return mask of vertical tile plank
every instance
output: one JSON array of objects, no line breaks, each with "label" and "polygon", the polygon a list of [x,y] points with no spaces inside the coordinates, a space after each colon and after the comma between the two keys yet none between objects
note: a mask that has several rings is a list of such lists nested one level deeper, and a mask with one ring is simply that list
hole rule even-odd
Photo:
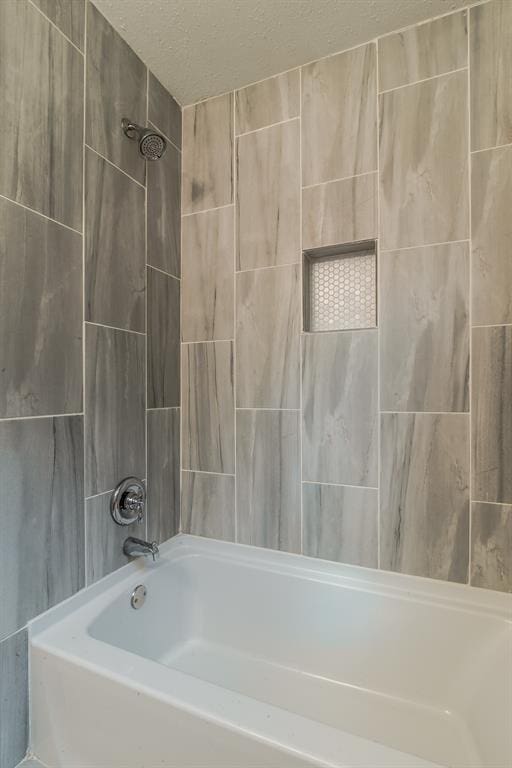
[{"label": "vertical tile plank", "polygon": [[238,540],[242,543],[300,553],[301,540],[300,523],[300,463],[299,412],[285,411],[239,411],[237,413],[237,486],[236,490],[237,508]]}]

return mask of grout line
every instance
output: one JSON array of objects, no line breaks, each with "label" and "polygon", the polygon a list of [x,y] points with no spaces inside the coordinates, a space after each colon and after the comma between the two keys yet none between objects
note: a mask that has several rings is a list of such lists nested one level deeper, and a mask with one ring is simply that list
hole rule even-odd
[{"label": "grout line", "polygon": [[0,194],[0,198],[15,205],[20,207],[31,213],[41,217],[46,220],[56,224],[78,235],[82,236],[82,231],[76,229],[58,220],[44,214],[35,209],[28,206],[20,202],[10,198],[4,195]]},{"label": "grout line", "polygon": [[112,167],[125,176],[140,187],[144,189],[147,187],[128,173],[117,165],[112,161],[104,155],[85,142],[84,141],[84,146],[89,150],[109,164]]},{"label": "grout line", "polygon": [[[183,532],[182,500],[183,490],[183,382],[182,377],[183,365],[183,292],[181,283],[180,282],[179,301],[179,321],[180,325],[179,338],[180,342],[179,347],[179,393],[180,397],[179,402],[180,406],[179,415],[179,477],[178,481],[179,485],[179,501],[178,532]],[[181,107],[181,131],[182,151],[180,167],[180,186],[178,200],[180,211],[179,224],[180,222],[180,250],[179,255],[180,273],[183,277],[183,230],[184,232],[182,213],[183,196],[184,152],[185,145],[184,138],[183,121],[184,111]]]},{"label": "grout line", "polygon": [[157,131],[162,134],[166,141],[168,143],[177,151],[181,154],[182,153],[182,149],[176,145],[174,141],[154,122],[149,119],[149,73],[150,71],[148,67],[148,109],[147,124]]},{"label": "grout line", "polygon": [[466,243],[470,243],[470,238],[465,239],[448,241],[436,242],[420,244],[421,245],[406,246],[394,248],[380,249],[382,254],[392,253],[400,251],[415,250],[422,248],[428,248],[445,245],[452,245]]},{"label": "grout line", "polygon": [[[405,26],[354,45],[348,48],[345,48],[319,58],[312,59],[282,71],[276,73],[272,73],[267,76],[255,81],[243,84],[233,90],[235,93],[250,87],[275,78],[296,70],[300,70],[317,63],[358,49],[369,45],[373,43],[378,47],[379,40],[434,21],[460,13],[464,10],[468,11],[472,8],[487,4],[490,0],[477,0],[476,2],[466,5],[463,9],[459,8],[409,24]],[[181,105],[183,110],[192,108],[207,101],[219,98],[227,95],[233,91],[228,90],[215,95],[205,97],[186,105]]]},{"label": "grout line", "polygon": [[88,585],[88,537],[89,533],[86,509],[85,492],[87,476],[86,453],[86,443],[87,439],[86,422],[86,338],[85,330],[86,296],[86,177],[86,150],[85,146],[86,128],[86,115],[87,57],[86,53],[87,47],[87,0],[84,4],[84,39],[83,82],[83,125],[82,148],[82,226],[83,230],[82,243],[82,390],[84,416],[83,421],[83,437],[82,441],[83,455],[83,494],[82,509],[84,529],[84,586]]},{"label": "grout line", "polygon": [[377,334],[377,569],[381,570],[381,481],[382,461],[381,454],[382,450],[381,441],[381,377],[381,303],[380,299],[381,295],[380,287],[381,281],[380,247],[381,237],[380,175],[380,120],[379,97],[378,93],[380,72],[379,67],[379,47],[376,43],[376,65],[375,69],[376,85],[375,107],[376,111],[376,143],[377,177],[376,191],[377,201],[377,231],[375,263],[376,267],[376,312]]},{"label": "grout line", "polygon": [[173,406],[153,407],[147,407],[146,410],[149,411],[168,411],[179,410],[181,406],[177,405],[179,406]]},{"label": "grout line", "polygon": [[84,415],[84,411],[79,412],[66,413],[52,414],[47,414],[28,416],[0,417],[0,424],[5,422],[22,421],[41,419],[49,419],[82,416]]},{"label": "grout line", "polygon": [[445,72],[398,86],[378,92],[379,97],[380,96],[400,90],[435,80],[452,75],[459,72],[468,71],[468,66],[464,66],[466,67],[461,67]]},{"label": "grout line", "polygon": [[508,507],[512,507],[512,501],[508,502],[501,502],[487,501],[475,499],[471,499],[471,504],[487,504],[489,505],[503,507],[503,506]]},{"label": "grout line", "polygon": [[[148,334],[148,285],[149,267],[147,263],[148,259],[148,192],[149,186],[147,169],[146,167],[145,182],[146,180],[144,203],[144,217],[145,281],[145,331],[146,329],[144,363],[145,367],[144,388],[145,405],[144,420],[145,452],[146,497],[146,506],[144,518],[145,528],[145,539],[149,540],[149,520],[151,513],[150,506],[147,502],[151,495],[148,491],[148,486],[147,479],[149,475],[148,460],[148,437],[149,433],[148,422],[148,384],[149,372],[148,357],[149,353]],[[150,72],[148,67],[146,67],[146,122],[149,123],[149,78]]]},{"label": "grout line", "polygon": [[302,185],[302,190],[325,186],[328,184],[332,184],[345,181],[349,181],[353,179],[374,175],[378,175],[378,168],[371,171],[366,172],[327,180],[313,183],[305,185]]},{"label": "grout line", "polygon": [[484,152],[488,152],[505,148],[509,148],[512,147],[512,143],[504,143],[506,144],[501,144],[493,146],[491,146],[476,150],[472,150],[470,151],[470,155],[476,154]]},{"label": "grout line", "polygon": [[234,450],[234,541],[238,542],[239,530],[238,520],[237,481],[237,370],[236,329],[236,311],[237,283],[236,276],[237,260],[238,256],[237,251],[237,206],[238,184],[237,142],[236,131],[236,92],[233,91],[232,101],[233,105],[233,124],[232,149],[233,199],[233,229],[232,233],[233,239],[233,342],[232,350],[233,358],[233,398]]},{"label": "grout line", "polygon": [[[181,214],[181,218],[198,215],[204,213],[215,211],[234,206],[233,202],[227,204],[210,208],[190,212]],[[183,170],[182,172],[182,180],[183,178]]]},{"label": "grout line", "polygon": [[[11,639],[22,632],[28,631],[29,627],[28,626],[28,621],[24,625],[4,636],[0,636],[0,645],[5,642]],[[32,622],[32,619],[28,620]]]},{"label": "grout line", "polygon": [[377,491],[379,490],[378,486],[365,486],[342,483],[325,482],[321,481],[304,480],[301,482],[305,485],[316,485],[337,487],[358,489],[365,490],[370,490]]},{"label": "grout line", "polygon": [[85,496],[85,501],[97,498],[103,496],[108,495],[113,493],[115,489],[114,488],[109,490],[108,490],[87,496]]},{"label": "grout line", "polygon": [[232,339],[213,339],[201,341],[182,341],[182,346],[184,345],[203,344],[212,344],[225,342],[229,342],[234,343],[234,338],[230,338]]},{"label": "grout line", "polygon": [[234,89],[235,99],[238,92],[245,90],[251,87],[262,83],[267,80],[276,78],[284,75],[294,71],[298,71],[300,75],[301,65],[298,65],[277,73],[246,84]]},{"label": "grout line", "polygon": [[299,69],[299,191],[299,230],[300,252],[299,283],[299,331],[298,335],[299,355],[299,467],[300,486],[299,491],[300,497],[299,501],[300,507],[300,552],[304,555],[304,508],[302,483],[303,479],[303,353],[302,330],[304,326],[304,273],[303,263],[304,259],[303,240],[303,168],[302,155],[303,151],[302,134],[302,69]]},{"label": "grout line", "polygon": [[142,336],[146,336],[146,332],[141,332],[129,329],[126,329],[111,325],[108,325],[96,322],[90,321],[84,321],[84,324],[94,326],[101,327],[109,329]]},{"label": "grout line", "polygon": [[236,409],[238,411],[262,411],[269,412],[267,411],[274,412],[291,412],[295,413],[300,412],[300,407],[295,409],[289,408],[277,408],[255,407],[241,407],[237,406]]},{"label": "grout line", "polygon": [[425,415],[443,415],[468,416],[470,411],[462,411],[464,412],[456,411],[401,411],[381,410],[380,413],[387,415],[414,415],[418,416]]},{"label": "grout line", "polygon": [[269,265],[240,270],[235,270],[235,274],[241,274],[249,272],[254,272],[263,270],[278,269],[289,268],[295,266],[300,266],[301,262],[297,260],[296,262],[292,262],[284,264],[273,265]]},{"label": "grout line", "polygon": [[228,473],[214,472],[202,470],[183,468],[182,471],[183,472],[211,475],[215,476],[228,477],[236,477],[235,473]]},{"label": "grout line", "polygon": [[34,3],[33,0],[29,0],[29,3],[56,31],[71,45],[85,58],[85,30],[84,33],[84,51],[81,50],[76,43],[73,42],[70,37],[67,36],[43,11],[43,10]]},{"label": "grout line", "polygon": [[423,20],[418,22],[414,22],[382,35],[377,39],[383,39],[406,31],[418,27],[424,26],[434,21],[456,15],[465,11],[467,12],[472,8],[486,4],[492,0],[475,0],[475,2],[469,3],[461,8],[454,9]]},{"label": "grout line", "polygon": [[360,334],[364,333],[375,332],[378,330],[378,326],[376,324],[375,326],[358,328],[346,328],[329,330],[315,331],[302,331],[301,334],[304,337],[315,337],[319,338],[323,336],[341,334],[355,333]]},{"label": "grout line", "polygon": [[[160,268],[154,266],[150,264],[146,263],[146,267],[147,267],[156,271],[168,277],[170,277],[178,281],[179,282],[181,282],[181,278],[166,271]],[[146,251],[147,249],[147,220],[146,222]],[[147,200],[146,202],[146,207],[147,205]]]},{"label": "grout line", "polygon": [[497,328],[512,327],[512,323],[500,323],[496,324],[473,325],[471,327],[472,329],[483,328]]},{"label": "grout line", "polygon": [[238,134],[236,134],[234,138],[237,139],[263,131],[288,123],[300,120],[299,116],[289,118],[262,126],[259,128],[254,129]]},{"label": "grout line", "polygon": [[468,514],[469,518],[468,525],[468,560],[467,583],[471,585],[472,559],[472,506],[471,502],[473,483],[472,461],[473,443],[472,394],[473,396],[472,365],[473,360],[472,337],[473,298],[472,269],[473,256],[472,239],[472,167],[471,144],[471,51],[470,40],[471,36],[470,21],[470,15],[468,11],[467,16],[467,63],[468,67],[467,88],[467,110],[468,174],[468,205],[469,247],[469,263],[468,288],[469,292],[468,315],[468,350],[469,356],[468,379],[468,406],[469,410],[468,441],[469,493]]}]

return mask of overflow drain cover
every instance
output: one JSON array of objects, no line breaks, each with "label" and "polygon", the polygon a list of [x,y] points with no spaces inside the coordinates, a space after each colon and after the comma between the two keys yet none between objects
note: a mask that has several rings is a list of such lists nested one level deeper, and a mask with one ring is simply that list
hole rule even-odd
[{"label": "overflow drain cover", "polygon": [[131,595],[131,600],[130,600],[132,608],[137,609],[141,608],[145,601],[147,593],[147,589],[143,584],[136,586]]}]

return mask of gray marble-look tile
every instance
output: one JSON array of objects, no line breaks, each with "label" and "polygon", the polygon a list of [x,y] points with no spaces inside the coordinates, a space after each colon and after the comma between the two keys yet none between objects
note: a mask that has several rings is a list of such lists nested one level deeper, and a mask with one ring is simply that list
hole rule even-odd
[{"label": "gray marble-look tile", "polygon": [[380,330],[381,409],[388,411],[467,411],[469,407],[469,247],[467,243],[457,243],[380,254]]},{"label": "gray marble-look tile", "polygon": [[477,153],[472,156],[471,218],[472,222],[472,288],[473,294],[472,321],[474,325],[512,324],[512,260],[511,256],[512,226],[512,146]]},{"label": "gray marble-look tile", "polygon": [[178,533],[180,526],[180,408],[151,410],[147,412],[148,462],[147,471],[147,511],[148,539],[160,543],[165,541]]},{"label": "gray marble-look tile", "polygon": [[301,307],[300,284],[300,265],[291,265],[273,269],[264,269],[244,272],[236,274],[236,399],[238,407],[261,408],[300,408],[300,321]]},{"label": "gray marble-look tile", "polygon": [[182,468],[210,472],[231,474],[235,472],[234,441],[234,410],[233,341],[217,341],[206,343],[195,343],[182,345]]},{"label": "gray marble-look tile", "polygon": [[472,449],[473,453],[472,474],[473,483],[472,500],[512,504],[512,326],[502,327],[473,328],[472,345]]},{"label": "gray marble-look tile", "polygon": [[377,204],[378,177],[376,172],[345,180],[325,183],[303,189],[302,230],[302,247],[308,249],[371,239],[378,237]]},{"label": "gray marble-look tile", "polygon": [[236,428],[237,474],[236,493],[238,542],[247,544],[300,553],[301,543],[300,463],[300,415],[298,411],[238,410]]},{"label": "gray marble-look tile", "polygon": [[472,504],[471,547],[471,585],[507,592],[512,592],[512,506],[504,506],[477,502]]},{"label": "gray marble-look tile", "polygon": [[78,230],[82,228],[83,66],[83,57],[37,9],[28,2],[0,2],[0,113],[2,117],[3,136],[0,157],[0,194],[23,204]]},{"label": "gray marble-look tile", "polygon": [[40,416],[46,414],[75,413],[82,411],[82,237],[76,233],[8,201],[0,199],[0,417]]},{"label": "gray marble-look tile", "polygon": [[295,69],[264,80],[236,91],[236,113],[235,117],[236,133],[240,134],[300,116],[300,69]]},{"label": "gray marble-look tile", "polygon": [[183,213],[190,213],[230,204],[233,200],[233,93],[228,93],[185,108],[183,112],[183,148],[182,201]]},{"label": "gray marble-look tile", "polygon": [[85,500],[86,538],[86,582],[88,586],[129,562],[129,558],[123,554],[123,546],[125,539],[129,536],[145,538],[144,527],[135,525],[129,527],[122,527],[115,524],[111,516],[110,507],[111,493],[109,492]]},{"label": "gray marble-look tile", "polygon": [[293,120],[242,136],[237,139],[237,268],[242,270],[298,262],[300,258],[300,130],[299,120]]},{"label": "gray marble-look tile", "polygon": [[222,540],[235,541],[235,478],[231,475],[219,475],[186,471],[182,473],[182,526],[183,532]]},{"label": "gray marble-look tile", "polygon": [[510,31],[512,27],[512,3],[507,0],[495,0],[475,7],[470,10],[470,58],[471,80],[471,141],[473,150],[487,148],[512,142],[512,48]]},{"label": "gray marble-look tile", "polygon": [[378,492],[374,489],[303,483],[303,554],[324,559],[374,568],[378,567]]},{"label": "gray marble-look tile", "polygon": [[469,235],[467,72],[461,71],[383,94],[380,98],[380,193],[381,249],[389,249],[466,239]]},{"label": "gray marble-look tile", "polygon": [[81,416],[63,416],[55,418],[43,418],[8,421],[0,423],[0,482],[2,489],[0,504],[0,522],[2,533],[0,541],[0,639],[26,625],[27,621],[76,592],[84,583],[83,465],[83,425]]},{"label": "gray marble-look tile", "polygon": [[307,335],[303,337],[303,365],[302,376],[303,398],[302,462],[303,479],[307,481],[377,487],[378,424],[377,361],[377,330]]},{"label": "gray marble-look tile", "polygon": [[174,98],[164,87],[153,74],[149,71],[148,85],[149,89],[148,96],[148,118],[165,136],[171,140],[176,147],[181,148],[181,135],[182,131],[181,116],[181,108]]},{"label": "gray marble-look tile", "polygon": [[85,19],[85,0],[34,0],[35,3],[48,18],[79,48],[83,51]]},{"label": "gray marble-look tile", "polygon": [[85,161],[85,320],[141,332],[145,331],[145,194],[143,188],[94,152],[86,148]]},{"label": "gray marble-look tile", "polygon": [[179,407],[180,403],[180,281],[148,266],[147,273],[147,403],[147,408]]},{"label": "gray marble-look tile", "polygon": [[465,414],[383,414],[381,424],[381,502],[380,525],[381,568],[421,576],[465,583],[468,579],[469,538],[469,416]]},{"label": "gray marble-look tile", "polygon": [[147,69],[130,47],[100,13],[92,3],[87,2],[86,106],[85,140],[87,144],[143,184],[145,179],[145,162],[139,153],[137,141],[128,139],[121,128],[121,119],[126,118],[140,125],[146,125]]},{"label": "gray marble-look tile", "polygon": [[183,218],[182,300],[182,336],[184,341],[200,341],[233,339],[234,330],[234,206],[229,206],[215,210],[188,216]]},{"label": "gray marble-look tile", "polygon": [[376,57],[376,47],[373,42],[358,48],[319,60],[302,68],[302,183],[306,185],[342,178],[377,170]]},{"label": "gray marble-look tile", "polygon": [[169,143],[163,157],[156,162],[148,162],[147,173],[147,263],[178,277],[182,274],[180,261],[181,213],[180,191],[181,185],[181,153]]},{"label": "gray marble-look tile", "polygon": [[145,367],[144,363],[145,339],[143,335],[87,324],[86,329],[86,348],[85,353],[86,375],[85,408],[85,445],[86,495],[91,496],[114,488],[119,481],[129,475],[145,478]]},{"label": "gray marble-look tile", "polygon": [[379,69],[379,90],[385,90],[394,88],[442,74],[467,66],[467,11],[462,11],[382,37],[378,41]]},{"label": "gray marble-look tile", "polygon": [[29,726],[28,670],[28,634],[26,628],[0,643],[0,765],[4,768],[14,768],[24,757],[28,748]]}]

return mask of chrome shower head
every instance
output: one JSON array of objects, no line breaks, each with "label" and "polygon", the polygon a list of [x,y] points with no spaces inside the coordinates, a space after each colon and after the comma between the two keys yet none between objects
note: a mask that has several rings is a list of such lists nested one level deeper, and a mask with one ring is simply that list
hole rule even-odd
[{"label": "chrome shower head", "polygon": [[151,161],[160,159],[165,152],[167,144],[165,138],[156,131],[150,128],[145,128],[138,125],[126,118],[122,119],[122,128],[125,135],[130,139],[138,141],[139,151],[142,157]]}]

